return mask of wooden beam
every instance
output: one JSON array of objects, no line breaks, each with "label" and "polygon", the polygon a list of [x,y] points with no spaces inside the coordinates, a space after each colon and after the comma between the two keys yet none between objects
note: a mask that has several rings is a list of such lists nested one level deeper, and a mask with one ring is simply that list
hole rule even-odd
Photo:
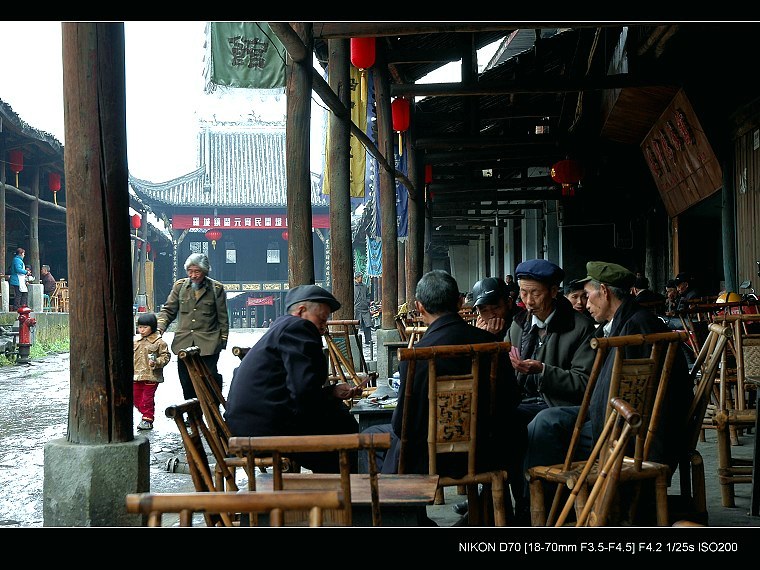
[{"label": "wooden beam", "polygon": [[[475,32],[504,31],[506,35],[519,27],[525,27],[522,23],[518,24],[506,22],[485,22],[481,23],[469,22],[446,23],[438,22],[427,23],[415,22],[410,23],[398,22],[315,22],[313,26],[316,39],[325,39],[336,38],[393,36],[461,32]],[[555,27],[552,23],[539,27]]]},{"label": "wooden beam", "polygon": [[680,82],[673,77],[646,77],[627,73],[599,77],[567,78],[530,78],[496,82],[482,82],[475,84],[456,83],[406,84],[393,84],[391,88],[391,96],[488,96],[518,93],[560,93],[615,89],[630,87],[679,86]]},{"label": "wooden beam", "polygon": [[530,155],[525,156],[525,150],[519,147],[488,150],[475,150],[429,153],[424,153],[424,163],[429,164],[449,164],[483,162],[494,162],[494,168],[498,167],[504,160],[511,161],[515,164],[527,166],[549,166],[564,154],[559,147],[553,147],[541,148],[537,146],[532,146]]},{"label": "wooden beam", "polygon": [[458,61],[461,57],[461,50],[457,49],[442,48],[440,49],[416,50],[391,50],[388,54],[388,64],[395,64],[428,63],[439,62],[444,63]]},{"label": "wooden beam", "polygon": [[455,202],[462,204],[468,204],[474,202],[485,202],[519,200],[555,200],[560,198],[561,192],[559,188],[541,190],[492,190],[484,192],[476,192],[471,190],[465,191],[447,192],[435,193],[434,198],[434,203],[439,203],[444,202],[448,203]]},{"label": "wooden beam", "polygon": [[542,146],[555,147],[559,145],[558,139],[544,135],[534,135],[525,137],[485,136],[464,136],[442,137],[432,137],[418,138],[415,142],[415,148],[420,149],[472,148],[499,148],[519,146]]},{"label": "wooden beam", "polygon": [[553,186],[557,184],[548,176],[534,176],[536,177],[503,179],[491,178],[485,178],[464,184],[458,181],[452,183],[440,182],[434,182],[429,185],[429,190],[437,196],[454,192],[469,192],[488,189],[493,189],[497,190],[519,188],[533,188]]}]

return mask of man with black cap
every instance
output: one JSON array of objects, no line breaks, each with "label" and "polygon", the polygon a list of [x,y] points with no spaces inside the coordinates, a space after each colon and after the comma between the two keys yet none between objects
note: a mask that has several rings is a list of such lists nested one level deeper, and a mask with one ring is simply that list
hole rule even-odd
[{"label": "man with black cap", "polygon": [[[300,285],[289,290],[285,298],[286,314],[276,319],[259,341],[250,349],[234,373],[227,400],[225,417],[233,436],[265,436],[358,433],[359,425],[343,401],[361,393],[362,389],[345,383],[327,385],[328,365],[323,351],[322,334],[326,328],[329,315],[340,308],[340,304],[331,293],[316,285]],[[301,465],[315,472],[338,472],[340,467],[335,453],[307,453],[295,457]],[[353,472],[357,470],[357,458],[353,457]]]},{"label": "man with black cap", "polygon": [[472,291],[473,307],[477,315],[475,326],[496,335],[499,341],[503,341],[510,324],[513,312],[513,302],[506,283],[494,277],[487,277],[475,283]]},{"label": "man with black cap", "polygon": [[[599,325],[593,336],[602,337],[667,332],[667,327],[655,314],[634,302],[630,291],[635,278],[634,274],[623,266],[611,262],[592,261],[587,263],[587,277],[582,280],[588,297],[587,306],[592,317]],[[649,455],[650,460],[666,463],[675,468],[680,450],[683,446],[682,429],[684,425],[688,406],[693,396],[685,359],[679,350],[673,365],[660,425]],[[551,408],[541,411],[528,426],[529,443],[524,469],[539,465],[550,465],[563,463],[579,409],[578,405]],[[587,420],[582,431],[576,458],[581,459],[587,457],[594,443],[600,436],[605,418],[615,352],[611,349],[606,358],[591,396]],[[628,346],[624,349],[626,358],[645,357],[646,346]]]},{"label": "man with black cap", "polygon": [[632,287],[631,292],[634,297],[636,302],[648,308],[657,314],[663,313],[665,304],[665,296],[657,292],[650,289],[649,279],[644,276],[636,276]]},{"label": "man with black cap", "polygon": [[565,297],[571,304],[575,310],[591,318],[586,307],[587,296],[584,288],[584,284],[579,282],[577,279],[571,281],[564,286],[564,293]]},{"label": "man with black cap", "polygon": [[[179,319],[171,346],[173,353],[177,354],[183,349],[193,346],[199,347],[201,358],[214,377],[221,391],[223,379],[217,368],[220,352],[226,348],[229,330],[226,292],[222,283],[208,277],[211,270],[208,258],[204,253],[192,253],[185,261],[184,268],[188,277],[177,280],[157,317],[158,330],[162,335],[174,320]],[[195,398],[196,394],[186,366],[182,359],[178,359],[178,373],[185,400]]]}]

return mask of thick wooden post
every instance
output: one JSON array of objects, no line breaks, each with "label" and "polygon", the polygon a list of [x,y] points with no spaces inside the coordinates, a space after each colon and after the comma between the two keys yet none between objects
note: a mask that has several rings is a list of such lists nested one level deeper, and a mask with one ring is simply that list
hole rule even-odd
[{"label": "thick wooden post", "polygon": [[39,226],[39,192],[40,170],[39,166],[34,166],[32,169],[31,186],[30,190],[35,199],[30,201],[29,210],[29,249],[27,257],[25,259],[25,263],[31,266],[33,274],[38,281],[41,277],[40,272]]},{"label": "thick wooden post", "polygon": [[143,209],[140,213],[142,219],[142,223],[139,232],[142,242],[138,254],[139,265],[138,270],[136,293],[140,295],[146,295],[146,273],[147,243],[149,234],[148,221],[147,217],[148,213],[146,209]]},{"label": "thick wooden post", "polygon": [[421,170],[417,167],[419,160],[413,143],[414,131],[414,116],[413,114],[408,136],[405,139],[405,153],[407,153],[408,177],[415,184],[416,192],[409,192],[407,205],[408,225],[408,236],[405,251],[406,294],[405,301],[409,310],[413,309],[414,305],[416,285],[421,276],[422,264],[422,248],[424,241],[422,233],[424,229],[424,179],[420,174]]},{"label": "thick wooden post", "polygon": [[63,51],[63,76],[66,144],[64,153],[67,188],[67,214],[70,305],[70,395],[67,440],[72,443],[95,444],[125,442],[133,440],[132,353],[133,329],[131,275],[129,243],[128,176],[126,145],[124,45],[124,28],[122,23],[63,23],[62,27]]},{"label": "thick wooden post", "polygon": [[[378,174],[380,179],[380,196],[382,243],[382,329],[395,329],[394,318],[398,310],[398,293],[397,284],[398,272],[397,263],[398,253],[396,197],[394,176],[385,169],[381,169]],[[394,150],[394,135],[392,128],[389,75],[383,56],[379,52],[378,62],[374,70],[375,92],[377,109],[378,147],[390,164],[393,164]]]},{"label": "thick wooden post", "polygon": [[[4,163],[0,170],[0,274],[4,274],[8,265],[6,262],[7,240],[6,235],[7,231],[6,218],[6,169]],[[6,134],[0,129],[0,159],[5,161],[6,151]],[[0,118],[0,127],[2,126],[2,118]]]},{"label": "thick wooden post", "polygon": [[[353,262],[351,232],[350,179],[350,128],[347,121],[338,119],[333,111],[328,117],[329,125],[329,153],[330,211],[330,242],[332,285],[332,292],[342,305],[333,317],[339,319],[354,319],[353,284]],[[332,39],[328,41],[329,51],[329,85],[346,108],[350,108],[351,98],[349,63],[349,39]]]},{"label": "thick wooden post", "polygon": [[[310,60],[299,63],[294,62],[288,55],[286,96],[287,100],[286,125],[287,188],[288,240],[288,279],[291,287],[303,284],[313,284],[315,280],[313,252],[310,164],[310,119],[312,84],[312,64]],[[313,51],[312,23],[296,22],[291,25],[305,44],[308,54]]]}]

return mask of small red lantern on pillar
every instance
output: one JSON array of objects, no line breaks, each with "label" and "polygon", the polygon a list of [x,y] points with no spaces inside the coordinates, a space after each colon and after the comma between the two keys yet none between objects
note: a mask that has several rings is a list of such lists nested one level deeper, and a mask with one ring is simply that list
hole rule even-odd
[{"label": "small red lantern on pillar", "polygon": [[61,188],[61,177],[60,173],[51,172],[48,177],[49,189],[53,192],[54,198],[54,202],[57,206],[57,193]]},{"label": "small red lantern on pillar", "polygon": [[212,246],[215,250],[217,240],[221,239],[222,235],[221,231],[216,229],[212,229],[205,232],[205,237],[212,242]]},{"label": "small red lantern on pillar", "polygon": [[288,237],[289,235],[287,230],[286,230],[282,232],[282,239],[286,241],[288,241]]},{"label": "small red lantern on pillar", "polygon": [[566,159],[554,164],[550,173],[552,179],[562,185],[562,197],[570,197],[574,196],[576,187],[583,176],[583,167],[577,160]]},{"label": "small red lantern on pillar", "polygon": [[141,218],[139,214],[135,214],[131,216],[131,226],[135,231],[135,235],[137,236],[138,229],[141,227]]},{"label": "small red lantern on pillar", "polygon": [[432,183],[433,179],[432,166],[431,164],[425,164],[425,191],[426,189],[425,195],[426,201],[427,199],[428,189],[428,185]]},{"label": "small red lantern on pillar", "polygon": [[410,104],[409,100],[402,97],[398,97],[392,101],[391,105],[392,119],[392,128],[399,133],[399,156],[403,155],[402,133],[409,129],[410,123]]},{"label": "small red lantern on pillar", "polygon": [[11,170],[15,173],[16,177],[16,188],[20,187],[18,177],[19,173],[23,170],[24,166],[24,158],[23,151],[17,149],[9,152],[9,161]]},{"label": "small red lantern on pillar", "polygon": [[350,38],[350,55],[351,63],[361,71],[361,86],[360,97],[362,101],[366,101],[366,75],[365,70],[370,68],[374,65],[376,56],[376,42],[374,37]]}]

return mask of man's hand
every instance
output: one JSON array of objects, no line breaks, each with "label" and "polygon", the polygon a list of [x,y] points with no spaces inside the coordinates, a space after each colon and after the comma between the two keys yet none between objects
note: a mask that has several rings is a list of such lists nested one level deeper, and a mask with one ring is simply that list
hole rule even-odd
[{"label": "man's hand", "polygon": [[220,344],[221,349],[219,350],[225,350],[227,347],[227,340],[222,340]]},{"label": "man's hand", "polygon": [[543,365],[539,360],[529,359],[523,360],[514,354],[510,352],[510,360],[515,370],[521,373],[539,373],[543,371]]},{"label": "man's hand", "polygon": [[339,399],[344,400],[356,397],[361,396],[363,389],[361,386],[354,386],[348,383],[340,383],[334,385],[333,390],[333,395]]},{"label": "man's hand", "polygon": [[504,328],[505,324],[505,319],[497,317],[492,317],[485,321],[479,314],[476,321],[476,327],[487,331],[493,334],[497,334]]}]

